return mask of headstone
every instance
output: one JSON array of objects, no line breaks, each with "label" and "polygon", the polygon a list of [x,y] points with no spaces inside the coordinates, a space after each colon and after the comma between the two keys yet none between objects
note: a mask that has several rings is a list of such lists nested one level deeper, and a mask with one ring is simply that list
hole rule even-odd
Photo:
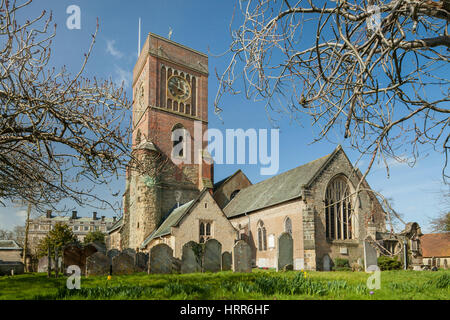
[{"label": "headstone", "polygon": [[112,259],[116,256],[120,254],[120,251],[116,249],[110,249],[112,250],[108,250],[106,254],[110,260],[110,263],[112,263]]},{"label": "headstone", "polygon": [[172,262],[173,252],[172,248],[167,245],[162,243],[155,246],[150,249],[149,269],[149,273],[156,274],[168,274],[172,272]]},{"label": "headstone", "polygon": [[38,262],[38,271],[36,272],[47,272],[48,270],[48,256],[43,256],[45,257],[40,258]]},{"label": "headstone", "polygon": [[232,256],[230,252],[226,251],[222,254],[222,271],[227,271],[232,269]]},{"label": "headstone", "polygon": [[83,246],[83,251],[84,259],[85,259],[98,251],[97,247],[92,243],[90,243]]},{"label": "headstone", "polygon": [[278,238],[278,245],[277,252],[278,250],[277,267],[277,271],[282,270],[283,270],[286,265],[293,265],[293,241],[292,237],[290,233],[284,232]]},{"label": "headstone", "polygon": [[375,248],[367,241],[364,241],[364,267],[366,272],[368,271],[368,267],[373,265],[376,266],[377,266],[377,252]]},{"label": "headstone", "polygon": [[181,259],[180,259],[173,257],[172,258],[172,272],[176,273],[180,273],[181,269]]},{"label": "headstone", "polygon": [[127,249],[122,250],[122,253],[128,254],[134,258],[136,254],[136,251],[135,250],[130,248],[125,248]]},{"label": "headstone", "polygon": [[134,273],[135,270],[134,265],[134,258],[129,255],[125,253],[121,253],[113,258],[112,261],[112,266],[113,274],[115,275],[126,274],[130,274]]},{"label": "headstone", "polygon": [[142,252],[138,252],[135,256],[135,263],[136,271],[141,272],[146,271],[148,268],[148,260],[149,258],[147,253]]},{"label": "headstone", "polygon": [[234,272],[252,272],[252,258],[251,247],[245,240],[240,240],[236,242],[233,248],[233,268]]},{"label": "headstone", "polygon": [[325,256],[324,254],[323,261],[323,271],[330,271],[331,269],[331,260],[328,254],[326,254]]},{"label": "headstone", "polygon": [[109,258],[104,254],[100,252],[97,252],[87,257],[86,262],[86,276],[105,275],[109,274],[110,264]]},{"label": "headstone", "polygon": [[222,258],[221,254],[222,246],[220,242],[215,239],[208,239],[205,244],[202,267],[204,272],[216,272],[221,271],[221,262]]},{"label": "headstone", "polygon": [[448,264],[447,259],[444,259],[443,263],[443,267],[446,269],[448,269]]},{"label": "headstone", "polygon": [[97,251],[98,252],[102,252],[100,253],[106,254],[106,248],[105,244],[102,243],[97,241],[95,241],[88,244],[91,245],[95,247]]},{"label": "headstone", "polygon": [[69,266],[73,265],[77,265],[81,269],[84,274],[85,270],[85,261],[84,254],[82,248],[77,245],[73,244],[70,244],[65,247],[63,251],[63,258],[64,270],[66,270]]},{"label": "headstone", "polygon": [[190,273],[201,272],[201,264],[202,258],[201,245],[193,241],[190,241],[183,245],[182,252],[181,269],[181,273]]}]

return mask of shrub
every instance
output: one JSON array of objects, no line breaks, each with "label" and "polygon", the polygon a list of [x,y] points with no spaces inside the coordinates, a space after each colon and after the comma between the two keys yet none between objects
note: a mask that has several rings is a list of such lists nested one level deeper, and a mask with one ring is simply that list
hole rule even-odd
[{"label": "shrub", "polygon": [[350,267],[349,260],[347,259],[337,258],[333,261],[334,263],[333,270],[336,271],[348,271],[352,270]]},{"label": "shrub", "polygon": [[402,268],[402,262],[400,261],[398,261],[397,257],[391,258],[392,257],[382,256],[378,258],[378,266],[382,271],[389,270],[401,270]]}]

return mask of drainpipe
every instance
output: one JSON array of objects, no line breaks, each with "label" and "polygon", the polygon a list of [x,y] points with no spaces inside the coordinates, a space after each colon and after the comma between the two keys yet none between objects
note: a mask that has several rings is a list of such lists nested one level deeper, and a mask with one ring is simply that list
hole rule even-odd
[{"label": "drainpipe", "polygon": [[406,241],[405,240],[403,244],[404,248],[404,270],[407,270],[408,266],[408,260],[407,245]]}]

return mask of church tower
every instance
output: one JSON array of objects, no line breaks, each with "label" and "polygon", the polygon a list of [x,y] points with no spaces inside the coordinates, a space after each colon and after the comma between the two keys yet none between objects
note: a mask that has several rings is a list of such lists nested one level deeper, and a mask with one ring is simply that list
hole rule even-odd
[{"label": "church tower", "polygon": [[127,206],[124,211],[124,226],[128,235],[125,246],[135,249],[158,227],[170,211],[176,207],[195,198],[203,188],[212,188],[213,170],[212,161],[206,151],[207,143],[202,138],[208,126],[208,57],[204,54],[154,34],[149,33],[133,71],[133,131],[132,142],[133,154],[139,161],[141,170],[129,170],[127,177]]}]

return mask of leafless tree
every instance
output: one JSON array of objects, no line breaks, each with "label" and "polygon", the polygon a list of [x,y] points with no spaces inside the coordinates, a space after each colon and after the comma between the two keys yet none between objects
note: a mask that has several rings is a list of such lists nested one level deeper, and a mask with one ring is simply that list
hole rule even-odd
[{"label": "leafless tree", "polygon": [[299,122],[309,118],[315,131],[314,141],[332,138],[330,133],[336,132],[364,157],[369,157],[370,161],[363,178],[368,174],[376,159],[383,161],[389,176],[388,157],[414,165],[423,144],[431,146],[435,151],[443,154],[444,161],[442,173],[444,182],[448,180],[447,159],[450,145],[449,118],[450,111],[449,60],[450,37],[447,30],[450,19],[450,0],[378,0],[358,1],[338,0],[323,2],[308,0],[291,1],[257,0],[238,1],[237,8],[241,15],[230,24],[232,42],[226,54],[231,59],[225,70],[216,73],[220,83],[215,102],[216,112],[222,111],[222,98],[224,94],[238,94],[238,86],[244,85],[247,98],[265,101],[269,117],[275,112],[286,112]]},{"label": "leafless tree", "polygon": [[77,74],[71,76],[64,67],[59,71],[51,67],[52,40],[55,36],[56,25],[52,26],[52,15],[44,11],[36,17],[22,22],[18,17],[21,10],[32,1],[9,1],[1,0],[0,11],[0,195],[1,201],[10,200],[23,200],[31,203],[36,210],[43,210],[63,199],[70,198],[78,204],[85,204],[93,200],[99,201],[104,205],[107,201],[98,198],[94,191],[97,185],[105,185],[120,174],[130,159],[128,149],[130,121],[130,104],[122,87],[116,87],[112,81],[101,81],[84,77],[85,68],[93,47],[98,29],[98,24],[90,46],[82,61],[82,66]]}]

